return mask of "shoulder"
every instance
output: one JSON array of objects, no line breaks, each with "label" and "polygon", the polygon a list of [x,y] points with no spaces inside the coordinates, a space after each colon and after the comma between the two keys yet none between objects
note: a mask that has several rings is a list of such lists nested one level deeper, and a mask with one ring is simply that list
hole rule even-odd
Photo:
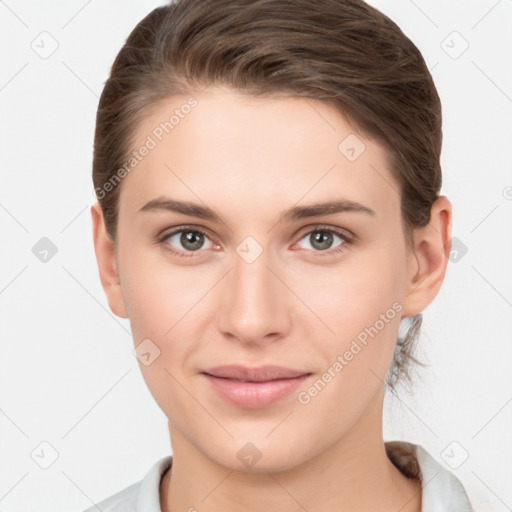
[{"label": "shoulder", "polygon": [[163,475],[172,465],[172,456],[166,456],[157,461],[149,470],[145,477],[141,480],[94,504],[82,512],[97,512],[100,510],[103,512],[161,512],[159,497],[159,491],[161,479]]}]

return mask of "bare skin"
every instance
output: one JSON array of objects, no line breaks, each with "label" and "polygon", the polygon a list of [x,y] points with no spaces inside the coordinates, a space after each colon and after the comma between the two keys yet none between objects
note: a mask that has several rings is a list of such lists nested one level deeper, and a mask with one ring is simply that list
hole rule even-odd
[{"label": "bare skin", "polygon": [[[432,205],[430,225],[414,230],[414,248],[407,247],[402,224],[397,183],[389,170],[386,149],[360,132],[324,102],[294,98],[256,98],[219,87],[193,94],[198,103],[121,182],[117,243],[108,238],[98,202],[91,208],[96,254],[101,281],[113,313],[130,319],[135,345],[148,338],[161,353],[150,365],[139,365],[152,395],[168,418],[174,465],[160,484],[162,512],[205,511],[364,512],[419,512],[421,508],[421,482],[406,478],[387,458],[382,435],[382,414],[385,379],[393,358],[401,318],[421,312],[434,300],[444,280],[450,247],[452,206],[444,195]],[[253,409],[236,406],[218,395],[200,372],[221,364],[238,364],[253,367],[271,363],[312,373],[296,391],[268,407]],[[344,199],[359,203],[375,212],[349,211],[292,220],[280,216],[289,208]],[[134,150],[141,146],[157,125],[188,100],[189,95],[171,97],[154,109],[138,127]],[[163,209],[140,211],[149,201],[164,197],[210,207],[222,220],[204,219]],[[333,363],[350,348],[353,341],[384,314],[393,317],[332,377]],[[352,162],[337,146],[351,133],[364,144],[364,150]],[[249,264],[237,250],[249,235],[263,251]],[[262,456],[252,467],[246,467],[236,454],[250,441]],[[200,249],[184,246],[182,234],[198,228],[206,232]],[[328,248],[316,244],[313,234],[327,228],[338,230]],[[330,368],[332,379],[318,394],[307,391]],[[310,397],[307,403],[297,400],[299,391]]]}]

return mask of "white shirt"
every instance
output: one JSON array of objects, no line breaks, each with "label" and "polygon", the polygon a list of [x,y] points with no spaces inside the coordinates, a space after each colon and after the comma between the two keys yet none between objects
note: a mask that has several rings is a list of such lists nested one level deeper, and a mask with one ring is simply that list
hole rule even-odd
[{"label": "white shirt", "polygon": [[[422,482],[422,505],[421,512],[475,512],[462,484],[456,476],[442,466],[420,445],[402,441],[389,441],[384,443],[388,457],[403,474],[411,478],[419,478]],[[172,466],[172,455],[162,458],[152,466],[144,478],[140,481],[131,485],[91,507],[83,512],[98,512],[98,508],[103,512],[161,512],[159,493],[160,484],[162,476]]]}]

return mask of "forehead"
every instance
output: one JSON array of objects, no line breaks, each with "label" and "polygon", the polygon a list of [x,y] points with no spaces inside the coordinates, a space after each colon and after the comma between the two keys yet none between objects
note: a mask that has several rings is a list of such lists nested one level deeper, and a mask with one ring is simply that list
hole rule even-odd
[{"label": "forehead", "polygon": [[207,202],[212,209],[223,211],[230,207],[258,209],[264,215],[276,204],[276,210],[302,202],[309,203],[320,200],[341,198],[368,204],[376,211],[390,211],[399,208],[398,185],[389,171],[387,151],[379,144],[361,133],[337,111],[327,103],[307,98],[289,97],[254,97],[226,89],[214,88],[202,93],[172,96],[152,108],[136,129],[133,151],[138,153],[137,162],[123,180],[120,202],[122,208],[136,211],[147,202],[160,196]]}]

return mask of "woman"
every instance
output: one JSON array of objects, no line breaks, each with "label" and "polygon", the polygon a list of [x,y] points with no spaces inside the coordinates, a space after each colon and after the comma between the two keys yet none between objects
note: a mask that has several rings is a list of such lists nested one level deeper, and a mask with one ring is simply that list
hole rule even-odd
[{"label": "woman", "polygon": [[[174,511],[182,510],[385,511],[472,511],[462,483],[418,444],[382,440],[382,412],[385,389],[407,379],[423,311],[437,295],[445,275],[451,243],[451,203],[440,194],[441,106],[433,81],[419,51],[390,19],[360,0],[244,0],[183,0],[155,9],[137,25],[116,58],[98,106],[94,153],[93,179],[98,201],[91,209],[95,248],[101,281],[113,313],[130,321],[137,355],[145,381],[168,420],[173,455],[156,462],[143,480],[96,504],[101,510]],[[402,321],[409,324],[406,336],[398,336]]]}]

